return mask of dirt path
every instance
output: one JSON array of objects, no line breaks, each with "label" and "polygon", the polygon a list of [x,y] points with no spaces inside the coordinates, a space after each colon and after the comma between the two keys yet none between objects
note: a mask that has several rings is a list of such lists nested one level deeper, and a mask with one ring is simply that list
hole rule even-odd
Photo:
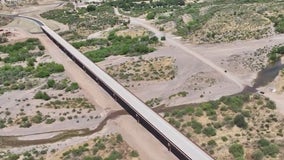
[{"label": "dirt path", "polygon": [[198,59],[202,62],[208,65],[215,70],[221,74],[225,77],[229,79],[239,86],[242,89],[245,85],[241,80],[230,73],[226,72],[223,72],[226,70],[218,66],[211,61],[207,59],[201,55],[195,52],[182,43],[181,41],[175,38],[171,35],[167,33],[163,33],[143,19],[137,18],[132,18],[131,16],[130,20],[131,24],[138,25],[139,25],[153,32],[159,37],[166,36],[166,40],[165,42],[170,45],[177,47],[181,49],[186,53],[193,56]]}]

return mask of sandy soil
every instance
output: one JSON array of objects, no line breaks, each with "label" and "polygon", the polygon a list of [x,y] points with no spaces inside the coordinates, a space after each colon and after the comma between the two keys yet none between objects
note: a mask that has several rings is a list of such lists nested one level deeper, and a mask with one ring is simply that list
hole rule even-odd
[{"label": "sandy soil", "polygon": [[[118,118],[112,121],[111,120],[110,126],[111,126],[117,129],[120,134],[121,132],[121,134],[131,147],[138,150],[141,159],[150,160],[176,160],[177,158],[167,150],[167,148],[163,146],[161,148],[161,143],[151,134],[148,132],[142,132],[140,131],[145,129],[140,125],[133,125],[134,123],[139,124],[132,117],[128,116],[122,116]],[[144,143],[146,142],[152,142],[150,143]]]},{"label": "sandy soil", "polygon": [[[169,106],[195,102],[207,101],[211,99],[216,99],[220,98],[220,96],[233,94],[241,90],[238,87],[227,80],[206,65],[201,63],[198,59],[196,59],[192,56],[186,54],[182,50],[172,46],[165,46],[154,52],[146,55],[142,56],[144,59],[158,57],[162,56],[171,57],[175,60],[175,65],[177,65],[177,73],[174,79],[170,81],[149,81],[131,82],[127,83],[130,87],[128,89],[140,98],[145,101],[155,97],[163,99],[162,103],[169,105]],[[202,87],[202,90],[195,90],[189,86],[194,85],[189,81],[192,75],[202,72],[207,74],[208,77],[211,73],[216,75],[215,79],[217,83],[208,88]],[[132,59],[131,57],[109,57],[106,61],[98,63],[99,66],[106,67],[110,65],[110,64],[114,65],[128,61]],[[186,97],[178,98],[174,100],[168,100],[170,95],[177,93],[182,91],[186,91],[190,93]],[[200,96],[202,93],[204,96],[202,99]],[[134,85],[133,87],[130,86]]]}]

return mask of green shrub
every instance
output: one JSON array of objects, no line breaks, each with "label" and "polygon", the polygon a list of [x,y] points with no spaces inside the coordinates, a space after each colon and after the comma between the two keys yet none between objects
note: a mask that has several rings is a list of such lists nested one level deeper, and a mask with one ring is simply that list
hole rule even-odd
[{"label": "green shrub", "polygon": [[239,114],[235,116],[234,120],[234,124],[240,128],[242,128],[246,129],[248,125],[246,121],[245,120],[244,116],[240,114]]},{"label": "green shrub", "polygon": [[46,119],[45,123],[47,124],[51,124],[55,122],[56,120],[53,118],[50,118]]},{"label": "green shrub", "polygon": [[116,142],[119,143],[123,142],[123,138],[122,138],[121,134],[118,134],[116,137]]},{"label": "green shrub", "polygon": [[257,142],[259,147],[263,147],[268,146],[270,145],[270,141],[269,141],[266,139],[263,138],[261,139]]},{"label": "green shrub", "polygon": [[119,152],[114,150],[114,152],[113,150],[110,154],[105,160],[115,160],[122,159],[122,154]]},{"label": "green shrub", "polygon": [[207,143],[208,145],[212,147],[217,146],[217,142],[216,144],[215,140],[209,140]]},{"label": "green shrub", "polygon": [[150,20],[155,18],[156,14],[156,12],[149,12],[146,17],[146,19]]},{"label": "green shrub", "polygon": [[0,67],[0,85],[5,83],[6,82],[14,83],[15,82],[20,79],[24,77],[26,77],[31,74],[31,70],[30,72],[29,68],[24,68],[21,66],[15,66],[5,65],[2,67]]},{"label": "green shrub", "polygon": [[35,77],[42,78],[47,77],[51,74],[56,73],[64,72],[64,67],[60,64],[58,64],[54,62],[49,62],[51,63],[40,63],[35,70],[35,74],[34,72]]},{"label": "green shrub", "polygon": [[65,117],[60,117],[59,119],[61,122],[65,120]]},{"label": "green shrub", "polygon": [[14,44],[4,45],[6,46],[0,46],[0,52],[8,53],[10,55],[2,60],[6,63],[11,63],[28,60],[29,59],[33,57],[37,57],[42,55],[44,53],[40,52],[36,54],[34,53],[29,52],[36,49],[36,46],[41,46],[39,39],[31,38],[23,42],[18,42]]},{"label": "green shrub", "polygon": [[88,12],[91,12],[96,10],[96,6],[94,5],[88,5],[86,9]]},{"label": "green shrub", "polygon": [[82,159],[84,160],[102,160],[104,159],[100,156],[87,156]]},{"label": "green shrub", "polygon": [[73,91],[79,89],[79,87],[78,83],[74,83],[76,82],[72,83],[71,84],[71,85],[64,90],[67,92]]},{"label": "green shrub", "polygon": [[215,136],[216,135],[216,131],[215,128],[214,128],[210,126],[205,128],[204,128],[202,132],[204,134],[209,137],[211,136]]},{"label": "green shrub", "polygon": [[49,95],[45,92],[38,91],[35,95],[34,98],[37,99],[41,99],[46,100],[46,101],[50,99]]},{"label": "green shrub", "polygon": [[31,121],[34,123],[40,123],[44,120],[43,119],[41,114],[38,114],[34,116],[31,118]]},{"label": "green shrub", "polygon": [[274,102],[270,100],[265,104],[267,105],[264,105],[265,107],[273,110],[276,109],[276,105],[275,102]]},{"label": "green shrub", "polygon": [[53,88],[54,87],[56,82],[54,81],[56,80],[50,79],[49,79],[47,83],[48,88]]},{"label": "green shrub", "polygon": [[251,156],[252,159],[255,160],[262,160],[264,157],[264,155],[262,151],[258,150],[257,150],[253,152]]},{"label": "green shrub", "polygon": [[130,156],[133,157],[138,157],[139,155],[137,151],[134,150],[130,152]]},{"label": "green shrub", "polygon": [[195,133],[200,134],[202,130],[203,127],[202,124],[195,120],[192,120],[190,124],[192,128],[193,128]]},{"label": "green shrub", "polygon": [[233,144],[229,147],[229,153],[231,153],[234,157],[235,158],[242,158],[244,154],[244,150],[242,145],[240,144],[235,144],[237,143]]},{"label": "green shrub", "polygon": [[225,136],[222,136],[221,138],[223,142],[225,142],[229,139]]},{"label": "green shrub", "polygon": [[120,55],[135,56],[145,54],[151,52],[155,50],[154,48],[150,47],[150,44],[154,44],[157,42],[156,41],[148,37],[148,36],[131,38],[130,36],[122,37],[124,36],[117,36],[114,31],[109,34],[109,35],[107,39],[111,45],[105,47],[101,47],[100,49],[92,51],[86,52],[85,54],[88,58],[94,62],[98,62],[103,60],[107,57],[111,55]]},{"label": "green shrub", "polygon": [[264,155],[268,155],[272,157],[275,157],[279,152],[279,147],[275,144],[274,144],[267,140],[262,138],[262,140],[261,138],[258,142],[259,149],[260,148]]},{"label": "green shrub", "polygon": [[4,160],[18,160],[20,157],[20,155],[16,154],[8,153],[8,155],[6,159]]}]

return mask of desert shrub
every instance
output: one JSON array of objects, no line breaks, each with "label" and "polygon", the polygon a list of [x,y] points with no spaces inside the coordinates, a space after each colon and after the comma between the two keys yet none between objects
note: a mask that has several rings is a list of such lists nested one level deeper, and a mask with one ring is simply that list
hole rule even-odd
[{"label": "desert shrub", "polygon": [[164,37],[163,35],[161,38],[161,41],[165,41],[166,39],[165,35]]},{"label": "desert shrub", "polygon": [[43,120],[42,114],[38,114],[34,116],[31,118],[31,121],[34,123],[41,123]]},{"label": "desert shrub", "polygon": [[37,99],[41,99],[46,100],[46,101],[50,99],[50,96],[45,92],[39,91],[35,94],[34,98]]},{"label": "desert shrub", "polygon": [[284,53],[284,46],[274,46],[268,54],[267,56],[268,56],[270,62],[274,63],[280,59],[280,58]]},{"label": "desert shrub", "polygon": [[55,122],[56,120],[53,118],[50,118],[46,119],[45,123],[47,124],[51,124]]},{"label": "desert shrub", "polygon": [[40,63],[35,70],[34,76],[40,78],[48,77],[52,74],[55,73],[59,73],[64,71],[64,69],[63,65],[55,63],[56,62],[52,62],[48,63]]},{"label": "desert shrub", "polygon": [[262,151],[258,150],[257,150],[253,152],[251,156],[252,159],[255,160],[262,160],[264,157],[264,155]]},{"label": "desert shrub", "polygon": [[149,19],[154,19],[156,15],[156,12],[149,12],[146,17],[146,19],[151,20]]},{"label": "desert shrub", "polygon": [[195,120],[192,120],[190,124],[192,128],[193,128],[195,133],[200,134],[202,130],[203,127],[202,124]]},{"label": "desert shrub", "polygon": [[130,156],[133,157],[138,157],[139,155],[137,151],[135,150],[134,150],[130,152]]},{"label": "desert shrub", "polygon": [[88,12],[91,12],[96,10],[96,6],[94,5],[88,5],[86,9]]},{"label": "desert shrub", "polygon": [[59,119],[61,122],[65,120],[65,117],[60,117]]},{"label": "desert shrub", "polygon": [[123,142],[123,138],[122,138],[121,134],[117,134],[116,138],[116,142],[119,143]]},{"label": "desert shrub", "polygon": [[100,156],[87,156],[82,159],[84,160],[102,160],[104,159]]},{"label": "desert shrub", "polygon": [[117,36],[114,31],[109,34],[109,35],[107,39],[111,45],[105,47],[101,47],[100,49],[92,51],[86,52],[85,55],[90,59],[95,62],[98,62],[103,60],[107,57],[111,55],[122,55],[133,56],[142,55],[153,51],[156,50],[148,45],[153,44],[157,42],[153,40],[147,36],[131,38],[130,36],[122,37],[124,36]]},{"label": "desert shrub", "polygon": [[209,140],[207,143],[208,145],[214,147],[212,146],[217,146],[217,142],[216,144],[215,140]]},{"label": "desert shrub", "polygon": [[54,81],[56,80],[50,79],[47,81],[47,84],[48,88],[53,88],[54,87],[56,82]]},{"label": "desert shrub", "polygon": [[4,119],[0,119],[0,129],[1,129],[6,127],[6,123],[5,125],[6,121]]},{"label": "desert shrub", "polygon": [[270,142],[266,139],[263,138],[261,139],[257,142],[259,147],[264,147],[270,145]]},{"label": "desert shrub", "polygon": [[35,47],[37,46],[41,46],[39,39],[31,38],[23,42],[18,42],[14,44],[4,45],[5,46],[0,46],[0,52],[8,53],[10,55],[2,60],[6,63],[12,63],[22,61],[24,61],[33,57],[41,56],[44,53],[40,52],[37,54],[31,53],[29,52],[37,48]]},{"label": "desert shrub", "polygon": [[18,160],[20,157],[20,155],[11,153],[8,153],[8,155],[6,159],[4,160]]},{"label": "desert shrub", "polygon": [[205,128],[202,130],[202,133],[209,137],[211,136],[215,136],[216,134],[216,129],[210,126]]},{"label": "desert shrub", "polygon": [[70,83],[72,84],[64,90],[67,92],[70,92],[71,90],[71,92],[75,90],[79,89],[79,87],[78,83],[72,82],[74,83]]},{"label": "desert shrub", "polygon": [[235,158],[242,158],[244,154],[244,150],[242,145],[240,144],[235,144],[237,143],[233,144],[229,147],[229,153],[231,153],[234,157]]},{"label": "desert shrub", "polygon": [[223,142],[225,142],[229,139],[225,136],[222,136],[221,138]]},{"label": "desert shrub", "polygon": [[0,67],[0,85],[5,83],[6,82],[14,83],[15,82],[20,79],[24,77],[26,77],[31,74],[31,72],[29,68],[24,68],[21,66],[14,66],[6,65],[2,67]]},{"label": "desert shrub", "polygon": [[276,157],[276,156],[279,152],[279,147],[275,144],[271,144],[268,146],[266,146],[261,149],[265,155],[268,155],[272,157]]},{"label": "desert shrub", "polygon": [[78,146],[80,147],[76,149],[72,149],[71,152],[73,156],[77,157],[81,156],[84,152],[88,150],[86,147],[80,146]]},{"label": "desert shrub", "polygon": [[271,156],[271,157],[275,157],[279,152],[279,148],[276,144],[272,143],[269,141],[263,138],[261,139],[257,142],[258,144],[258,146],[265,156],[266,155]]},{"label": "desert shrub", "polygon": [[246,121],[245,120],[244,116],[240,114],[239,114],[235,116],[234,120],[234,124],[240,128],[242,128],[246,129],[248,125]]},{"label": "desert shrub", "polygon": [[274,102],[270,100],[264,105],[267,109],[268,108],[273,110],[276,109],[276,105],[275,102]]},{"label": "desert shrub", "polygon": [[105,160],[115,160],[122,159],[122,154],[119,152],[114,150],[114,152],[113,150],[110,154]]}]

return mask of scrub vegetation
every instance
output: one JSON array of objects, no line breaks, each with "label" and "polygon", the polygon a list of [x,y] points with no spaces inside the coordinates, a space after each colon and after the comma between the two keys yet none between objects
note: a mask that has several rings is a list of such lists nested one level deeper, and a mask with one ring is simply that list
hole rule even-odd
[{"label": "scrub vegetation", "polygon": [[274,46],[268,54],[269,61],[272,63],[274,63],[278,61],[283,54],[284,56],[284,45],[277,45],[279,46]]},{"label": "scrub vegetation", "polygon": [[112,7],[108,5],[102,4],[102,5],[84,8],[77,8],[75,11],[73,4],[69,3],[62,9],[59,9],[51,10],[41,14],[42,18],[52,19],[54,20],[62,23],[68,25],[70,30],[66,32],[61,33],[61,37],[62,35],[66,40],[70,41],[85,38],[90,34],[96,31],[98,31],[106,29],[110,27],[113,27],[117,25],[123,25],[123,23],[127,23],[127,21],[115,15]]},{"label": "scrub vegetation", "polygon": [[21,90],[30,89],[37,85],[40,80],[37,78],[44,78],[48,77],[52,74],[56,73],[60,73],[64,71],[64,67],[61,65],[54,62],[45,62],[41,63],[37,62],[37,59],[44,56],[45,47],[41,45],[40,41],[37,39],[31,38],[23,42],[18,42],[14,44],[4,45],[0,45],[0,55],[2,58],[0,59],[3,63],[0,66],[0,95],[7,91],[14,90]]},{"label": "scrub vegetation", "polygon": [[247,94],[224,97],[216,101],[212,101],[200,104],[196,106],[187,106],[182,109],[178,109],[164,114],[165,119],[189,138],[200,145],[204,149],[217,159],[243,159],[249,157],[254,160],[266,157],[269,159],[283,159],[283,129],[280,127],[284,125],[283,116],[277,113],[275,103],[257,94],[248,95]]},{"label": "scrub vegetation", "polygon": [[161,31],[169,31],[190,40],[195,43],[211,43],[228,42],[238,40],[253,39],[257,39],[269,36],[274,33],[274,27],[276,33],[283,33],[284,29],[283,6],[283,2],[279,1],[240,1],[232,0],[226,1],[220,0],[206,1],[195,3],[186,3],[182,0],[173,2],[171,0],[153,1],[149,3],[144,2],[138,3],[134,0],[129,0],[126,2],[119,0],[114,2],[110,2],[110,5],[118,6],[124,14],[128,14],[132,16],[137,16],[144,15],[147,19],[152,20],[159,26]]},{"label": "scrub vegetation", "polygon": [[142,55],[147,53],[152,52],[156,49],[153,48],[158,44],[158,38],[154,36],[154,37],[145,36],[141,37],[135,37],[133,38],[129,36],[117,36],[116,34],[116,30],[111,32],[110,32],[109,36],[105,39],[95,39],[89,40],[73,43],[73,46],[79,49],[81,47],[91,46],[95,45],[98,49],[84,53],[88,58],[94,62],[97,62],[102,61],[107,57],[111,56],[112,55],[118,55],[135,56]]},{"label": "scrub vegetation", "polygon": [[141,58],[140,57],[138,61],[131,61],[125,62],[121,64],[112,66],[106,68],[106,72],[112,76],[120,81],[143,81],[164,80],[170,80],[174,79],[176,71],[176,68],[174,64],[174,60],[170,57],[155,57],[157,58],[145,59]]},{"label": "scrub vegetation", "polygon": [[63,153],[61,158],[64,159],[74,159],[93,160],[116,160],[121,159],[130,160],[133,158],[139,159],[139,155],[137,151],[131,149],[126,142],[125,142],[120,134],[114,134],[106,136],[100,137],[95,138],[92,142],[88,142],[83,144],[78,147],[75,147]]}]

